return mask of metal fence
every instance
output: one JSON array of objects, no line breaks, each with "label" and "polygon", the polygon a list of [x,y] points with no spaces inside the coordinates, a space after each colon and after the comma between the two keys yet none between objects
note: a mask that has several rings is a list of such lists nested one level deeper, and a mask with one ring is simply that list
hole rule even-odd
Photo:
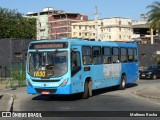
[{"label": "metal fence", "polygon": [[25,68],[26,62],[25,64],[26,58],[26,54],[29,43],[34,40],[24,40],[6,39],[1,39],[0,42],[0,90],[3,89],[8,88],[12,88],[25,86]]},{"label": "metal fence", "polygon": [[25,63],[21,62],[21,63],[19,62],[17,63],[13,63],[8,66],[0,66],[0,89],[11,88],[20,87],[25,86]]}]

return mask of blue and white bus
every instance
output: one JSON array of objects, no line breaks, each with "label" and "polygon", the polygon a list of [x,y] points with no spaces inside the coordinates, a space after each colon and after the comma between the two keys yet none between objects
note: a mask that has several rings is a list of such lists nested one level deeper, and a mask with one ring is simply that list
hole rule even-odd
[{"label": "blue and white bus", "polygon": [[120,89],[125,89],[127,83],[131,83],[135,82],[138,78],[138,58],[137,45],[133,43],[127,43],[105,42],[91,41],[76,39],[59,39],[55,40],[49,40],[35,41],[30,43],[27,55],[26,74],[26,81],[28,94],[45,94],[66,95],[78,93],[83,93],[82,98],[87,98],[92,95],[92,91],[97,89],[104,88],[112,86],[119,86]]}]

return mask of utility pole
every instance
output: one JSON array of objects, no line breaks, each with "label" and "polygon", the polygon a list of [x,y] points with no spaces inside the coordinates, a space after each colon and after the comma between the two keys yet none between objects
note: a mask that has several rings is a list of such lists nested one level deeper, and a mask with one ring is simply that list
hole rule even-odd
[{"label": "utility pole", "polygon": [[98,41],[98,9],[96,5],[95,10],[95,41]]},{"label": "utility pole", "polygon": [[151,30],[151,44],[154,44],[153,32],[153,28],[151,28],[150,32]]}]

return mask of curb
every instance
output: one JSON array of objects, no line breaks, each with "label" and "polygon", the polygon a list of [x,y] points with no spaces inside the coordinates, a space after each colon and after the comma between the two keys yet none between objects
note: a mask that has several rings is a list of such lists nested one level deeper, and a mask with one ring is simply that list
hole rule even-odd
[{"label": "curb", "polygon": [[5,89],[0,89],[0,92],[4,92],[8,91],[15,90],[15,88],[7,88]]},{"label": "curb", "polygon": [[[148,99],[155,99],[155,100],[157,99],[160,100],[160,97],[157,97],[157,96],[144,95],[146,94],[138,93],[138,91],[133,91],[132,94],[136,95],[144,98],[148,98]],[[140,90],[139,90],[140,91]]]},{"label": "curb", "polygon": [[13,95],[9,94],[7,94],[11,96],[11,98],[9,99],[6,111],[7,111],[11,112],[13,109],[14,98]]}]

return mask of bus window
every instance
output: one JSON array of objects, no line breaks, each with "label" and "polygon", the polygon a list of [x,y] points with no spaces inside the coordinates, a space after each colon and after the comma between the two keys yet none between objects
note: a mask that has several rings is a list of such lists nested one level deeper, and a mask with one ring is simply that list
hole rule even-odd
[{"label": "bus window", "polygon": [[111,48],[107,47],[105,47],[102,49],[103,55],[103,62],[104,64],[108,64],[112,62],[111,57]]},{"label": "bus window", "polygon": [[132,48],[129,48],[128,51],[128,60],[129,62],[133,62],[134,60],[134,53]]},{"label": "bus window", "polygon": [[134,61],[137,62],[137,49],[134,48]]},{"label": "bus window", "polygon": [[72,76],[76,74],[81,68],[80,55],[80,53],[78,52],[72,52],[71,57],[71,72]]},{"label": "bus window", "polygon": [[127,49],[125,48],[121,48],[121,62],[127,62]]},{"label": "bus window", "polygon": [[84,46],[86,47],[82,47],[82,55],[83,63],[84,65],[91,64],[92,64],[92,58],[91,51],[91,47]]},{"label": "bus window", "polygon": [[113,64],[114,63],[119,63],[120,62],[119,55],[119,49],[117,48],[113,48],[112,55]]},{"label": "bus window", "polygon": [[101,64],[102,62],[101,51],[101,47],[93,47],[92,50],[93,64]]}]

